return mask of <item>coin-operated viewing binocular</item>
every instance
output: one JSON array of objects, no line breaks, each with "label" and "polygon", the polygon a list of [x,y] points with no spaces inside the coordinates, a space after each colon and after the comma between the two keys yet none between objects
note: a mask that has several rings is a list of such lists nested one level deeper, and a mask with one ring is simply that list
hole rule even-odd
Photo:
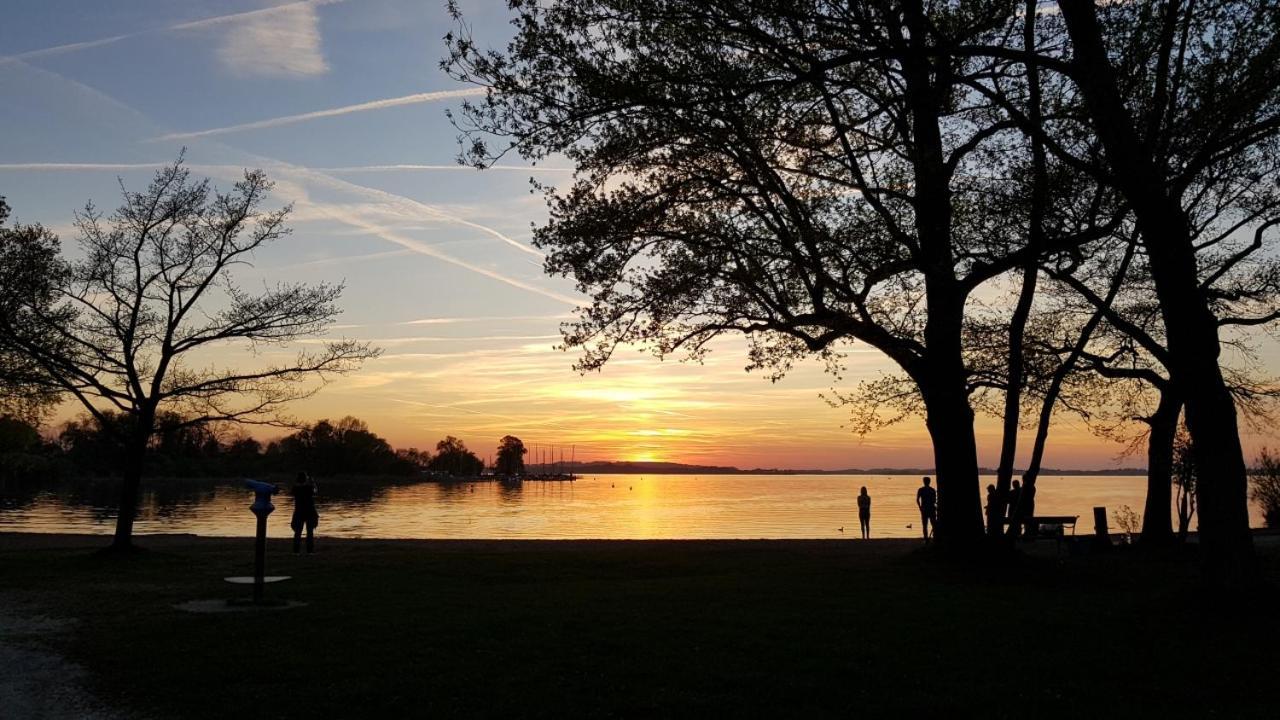
[{"label": "coin-operated viewing binocular", "polygon": [[275,509],[271,501],[271,496],[279,492],[279,486],[274,484],[245,478],[243,482],[245,487],[255,492],[255,500],[250,508],[255,514],[263,516],[268,515]]}]

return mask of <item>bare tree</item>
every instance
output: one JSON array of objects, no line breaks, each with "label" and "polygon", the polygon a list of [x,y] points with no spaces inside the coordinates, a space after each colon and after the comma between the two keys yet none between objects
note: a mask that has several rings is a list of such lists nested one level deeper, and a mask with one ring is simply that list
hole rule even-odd
[{"label": "bare tree", "polygon": [[[162,412],[173,413],[186,426],[226,420],[241,423],[285,423],[285,404],[312,395],[328,376],[352,371],[379,351],[354,340],[333,341],[278,362],[259,352],[322,333],[340,312],[336,304],[342,290],[341,284],[281,284],[252,293],[234,282],[233,270],[250,264],[254,251],[288,233],[285,223],[290,207],[267,212],[260,209],[272,186],[262,171],[248,171],[229,193],[214,190],[208,180],[193,181],[180,160],[159,171],[143,193],[122,189],[123,205],[108,217],[89,205],[75,217],[83,259],[48,263],[55,272],[49,304],[24,300],[0,318],[0,349],[24,356],[40,367],[47,389],[73,396],[104,428],[106,412],[121,413],[127,421],[116,439],[124,454],[120,501],[113,548],[129,548],[147,450]],[[208,350],[235,344],[253,352],[242,368],[217,365],[204,355]]]}]

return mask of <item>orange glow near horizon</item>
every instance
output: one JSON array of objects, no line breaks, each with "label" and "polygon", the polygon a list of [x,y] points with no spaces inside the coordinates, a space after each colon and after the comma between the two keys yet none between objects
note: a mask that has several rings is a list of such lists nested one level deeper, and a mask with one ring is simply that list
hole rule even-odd
[{"label": "orange glow near horizon", "polygon": [[[541,330],[504,333],[501,328],[485,331],[483,338],[458,338],[466,348],[432,353],[390,352],[351,375],[334,381],[312,398],[295,404],[290,411],[303,422],[354,415],[396,447],[430,450],[447,434],[459,437],[482,458],[491,457],[502,435],[517,435],[531,450],[526,462],[549,460],[663,462],[755,468],[830,469],[891,467],[924,469],[933,465],[931,442],[922,420],[914,417],[860,439],[847,429],[848,411],[828,405],[820,396],[831,391],[833,381],[815,361],[800,363],[790,375],[775,384],[742,369],[742,341],[724,340],[704,363],[663,362],[641,353],[619,354],[602,372],[580,376],[571,369],[572,355],[552,348],[550,342],[530,343],[523,338]],[[1068,412],[1056,414],[1044,463],[1047,468],[1084,469],[1144,466],[1144,454],[1122,456],[1123,446],[1097,437]],[[874,352],[851,352],[841,390],[893,370],[888,361]],[[975,426],[981,466],[997,464],[1001,430],[997,419],[979,415]],[[1245,430],[1246,451],[1251,458],[1268,439]],[[1025,467],[1033,433],[1025,429],[1019,443],[1019,464]],[[250,434],[267,441],[285,433],[278,429],[246,428]],[[76,408],[67,405],[56,421],[77,415]],[[226,362],[245,363],[244,354],[227,356]],[[515,346],[501,338],[507,333],[520,339]]]}]

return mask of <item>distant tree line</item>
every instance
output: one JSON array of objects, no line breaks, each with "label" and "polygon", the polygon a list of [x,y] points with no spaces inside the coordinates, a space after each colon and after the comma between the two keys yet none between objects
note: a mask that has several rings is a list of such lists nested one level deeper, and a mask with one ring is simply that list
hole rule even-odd
[{"label": "distant tree line", "polygon": [[[366,422],[349,416],[334,421],[323,419],[300,428],[282,438],[265,443],[249,436],[236,426],[213,424],[193,425],[177,414],[161,414],[147,449],[148,471],[160,477],[227,477],[284,474],[302,471],[321,476],[352,475],[410,476],[427,472],[437,475],[473,477],[484,472],[484,462],[459,439],[450,435],[437,443],[435,454],[418,448],[394,449],[385,439],[370,431]],[[66,422],[55,436],[45,439],[31,422],[12,416],[0,416],[0,479],[41,478],[51,476],[114,476],[120,474],[126,451],[119,439],[126,436],[127,415],[107,412],[99,418],[85,417]]]}]

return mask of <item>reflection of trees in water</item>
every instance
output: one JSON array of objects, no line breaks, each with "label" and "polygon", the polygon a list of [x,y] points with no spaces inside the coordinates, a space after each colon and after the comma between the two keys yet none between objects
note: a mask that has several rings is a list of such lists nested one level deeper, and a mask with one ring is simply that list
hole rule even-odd
[{"label": "reflection of trees in water", "polygon": [[0,511],[11,512],[21,512],[46,503],[63,508],[87,508],[91,517],[97,522],[114,517],[115,503],[118,499],[118,491],[115,485],[109,481],[94,479],[78,480],[59,478],[34,480],[29,479],[0,482]]},{"label": "reflection of trees in water", "polygon": [[[319,493],[317,497],[317,502],[322,503],[327,499],[351,502],[373,502],[383,497],[394,485],[386,483],[353,478],[340,480],[318,480],[319,486]],[[282,493],[288,505],[292,508],[292,498],[289,494],[289,486],[285,484],[282,488]]]},{"label": "reflection of trees in water", "polygon": [[201,507],[214,503],[219,489],[218,485],[213,483],[193,483],[185,481],[169,483],[158,481],[148,486],[144,486],[139,511],[139,519],[163,519],[184,518],[196,515]]},{"label": "reflection of trees in water", "polygon": [[48,489],[43,484],[24,480],[5,479],[0,476],[0,511],[14,511],[23,509],[34,504],[40,495]]},{"label": "reflection of trees in water", "polygon": [[[0,480],[0,511],[22,511],[44,500],[68,509],[89,510],[93,520],[107,520],[115,516],[116,503],[120,500],[119,480],[111,478],[76,478],[40,483]],[[179,479],[158,478],[143,480],[142,495],[138,508],[139,518],[154,520],[183,519],[198,515],[205,506],[235,501],[241,490],[238,479]],[[375,480],[344,479],[339,482],[324,483],[321,487],[321,500],[362,503],[379,501],[391,487]],[[280,495],[276,496],[275,505],[278,509],[293,511],[293,498],[289,493],[289,483],[280,483]],[[244,504],[250,502],[252,495],[244,490]]]},{"label": "reflection of trees in water", "polygon": [[[21,513],[44,504],[84,514],[96,524],[111,521],[116,514],[120,488],[118,478],[88,477],[35,481],[0,480],[0,512]],[[198,518],[224,506],[250,505],[253,494],[242,488],[239,478],[150,478],[143,481],[138,517],[142,520],[165,523]],[[390,482],[385,478],[356,478],[340,477],[321,481],[319,499],[322,514],[325,504],[365,506],[384,500],[390,490],[412,483]],[[277,511],[286,514],[292,512],[291,479],[269,478],[282,487],[275,500]],[[446,486],[450,492],[467,493],[468,483]]]},{"label": "reflection of trees in water", "polygon": [[438,482],[433,484],[438,488],[440,501],[454,501],[460,499],[465,495],[469,495],[475,492],[477,484],[476,482]]}]

